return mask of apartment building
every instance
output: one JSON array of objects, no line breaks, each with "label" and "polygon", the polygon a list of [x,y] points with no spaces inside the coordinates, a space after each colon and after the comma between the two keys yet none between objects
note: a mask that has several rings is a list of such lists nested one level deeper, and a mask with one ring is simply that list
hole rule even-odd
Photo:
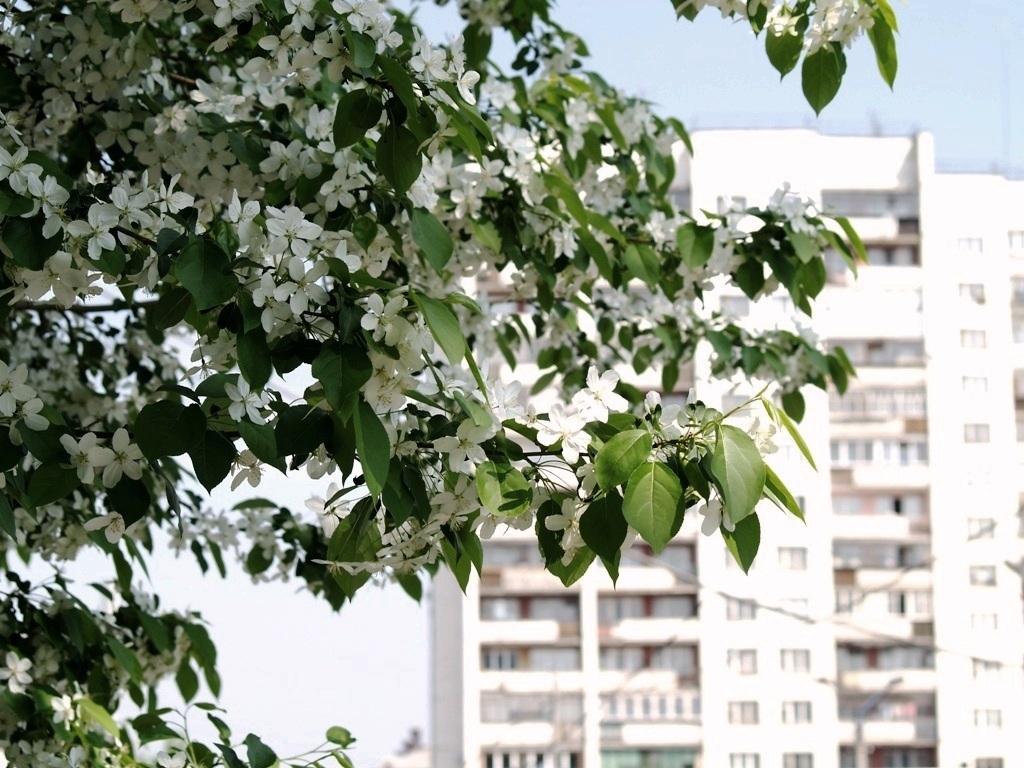
[{"label": "apartment building", "polygon": [[[719,537],[704,538],[693,519],[657,558],[639,545],[624,559],[617,587],[597,566],[568,591],[543,571],[532,535],[509,532],[489,544],[483,575],[464,598],[450,579],[438,578],[433,596],[433,768],[1018,768],[1024,765],[1019,728],[1024,710],[1024,619],[1022,615],[1024,442],[1024,183],[997,176],[936,173],[932,137],[837,137],[804,130],[707,131],[694,134],[695,157],[682,161],[676,195],[694,210],[714,210],[721,199],[765,200],[782,182],[852,220],[865,241],[869,261],[856,280],[830,260],[829,284],[807,325],[826,343],[843,346],[860,372],[845,398],[810,391],[802,429],[819,464],[816,473],[786,444],[768,460],[799,497],[807,513],[807,527],[769,507],[758,560],[748,577],[733,564]],[[796,313],[782,293],[755,305],[736,291],[722,289],[707,307],[757,327],[792,326]],[[750,384],[713,381],[699,359],[681,390],[695,383],[703,400],[729,408],[750,394]]]}]

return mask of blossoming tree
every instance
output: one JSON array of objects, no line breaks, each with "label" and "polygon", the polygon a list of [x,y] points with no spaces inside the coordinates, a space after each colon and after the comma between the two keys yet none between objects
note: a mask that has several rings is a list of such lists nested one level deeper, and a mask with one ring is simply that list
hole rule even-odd
[{"label": "blossoming tree", "polygon": [[[173,715],[157,706],[155,685],[172,675],[186,702],[197,695],[200,673],[217,694],[216,652],[199,617],[166,611],[139,585],[149,552],[168,543],[223,573],[230,555],[260,578],[298,578],[337,609],[376,573],[420,596],[422,575],[447,566],[463,586],[482,562],[481,540],[501,527],[535,528],[547,568],[569,585],[597,561],[615,578],[621,553],[637,535],[658,551],[677,533],[687,510],[701,507],[705,534],[717,533],[745,568],[757,552],[760,500],[801,516],[793,496],[762,459],[766,444],[703,403],[663,404],[689,360],[703,355],[717,377],[745,376],[776,383],[781,405],[758,397],[765,419],[798,437],[803,385],[844,387],[852,368],[839,349],[828,354],[800,335],[779,331],[756,335],[698,308],[714,277],[733,282],[753,299],[784,289],[804,313],[825,284],[823,249],[832,248],[854,265],[863,248],[845,220],[827,220],[785,188],[761,207],[698,216],[678,209],[668,194],[686,130],[581,68],[584,44],[552,20],[548,0],[460,0],[465,29],[445,46],[426,40],[407,15],[373,0],[1,0],[0,31],[0,536],[5,588],[0,595],[0,766],[271,766],[276,755],[253,734],[239,742],[211,710],[219,739],[210,745],[186,740]],[[887,0],[676,0],[678,15],[692,19],[706,4],[749,22],[782,75],[800,65],[804,92],[816,111],[834,96],[845,69],[844,47],[867,32],[887,81],[895,76],[894,19]],[[268,473],[305,473],[328,487],[308,518],[260,499],[215,509],[206,494],[223,483],[242,494]],[[104,553],[113,568],[110,582],[76,586],[60,567],[88,548]],[[535,359],[548,406],[539,413],[513,377],[520,357]],[[503,279],[518,310],[509,314],[483,303],[474,286]],[[518,51],[509,73],[487,60],[493,32],[510,32]],[[619,378],[628,369],[659,371],[658,391],[644,392]],[[336,727],[325,750],[345,766],[349,734]],[[128,720],[111,716],[129,698],[141,714]]]}]

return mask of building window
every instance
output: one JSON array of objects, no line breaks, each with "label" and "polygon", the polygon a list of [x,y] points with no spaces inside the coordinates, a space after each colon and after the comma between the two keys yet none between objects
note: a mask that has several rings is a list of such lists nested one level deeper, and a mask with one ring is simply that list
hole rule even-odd
[{"label": "building window", "polygon": [[689,678],[695,678],[697,673],[697,651],[695,646],[670,646],[655,649],[651,654],[649,666],[653,669],[665,669],[675,671],[680,677]]},{"label": "building window", "polygon": [[968,539],[970,540],[994,538],[994,532],[996,525],[996,520],[989,518],[976,518],[972,517],[967,519],[968,527]]},{"label": "building window", "polygon": [[862,599],[860,591],[854,588],[836,588],[835,612],[839,614],[851,614],[856,606]]},{"label": "building window", "polygon": [[483,649],[481,653],[482,659],[481,665],[484,670],[515,670],[521,668],[521,662],[520,651],[513,649]]},{"label": "building window", "polygon": [[811,702],[807,701],[791,701],[782,703],[782,722],[785,724],[806,724],[812,722],[812,713]]},{"label": "building window", "polygon": [[642,597],[636,596],[624,596],[610,597],[601,596],[598,600],[599,623],[603,625],[615,624],[626,619],[638,618],[644,616],[644,602]]},{"label": "building window", "polygon": [[972,237],[967,238],[959,238],[957,242],[957,249],[960,254],[981,254],[983,251],[983,242],[982,238]]},{"label": "building window", "polygon": [[739,724],[754,725],[759,723],[759,709],[758,702],[754,701],[737,701],[728,703],[728,722],[731,724]]},{"label": "building window", "polygon": [[738,674],[748,675],[757,673],[757,651],[754,649],[729,649],[727,652],[727,664],[729,669]]},{"label": "building window", "polygon": [[833,496],[833,510],[836,515],[857,515],[862,513],[862,501],[860,497],[854,496]]},{"label": "building window", "polygon": [[988,424],[977,423],[973,424],[964,424],[964,439],[965,443],[986,443],[990,442],[990,428]]},{"label": "building window", "polygon": [[985,348],[987,345],[987,336],[985,330],[976,330],[969,329],[960,331],[961,343],[962,348]]},{"label": "building window", "polygon": [[645,667],[644,653],[642,648],[636,647],[602,647],[599,651],[599,665],[601,669],[610,670],[637,671]]},{"label": "building window", "polygon": [[988,390],[988,378],[980,376],[964,376],[962,379],[962,390],[964,394],[987,394]]},{"label": "building window", "polygon": [[537,671],[567,671],[580,669],[581,656],[579,648],[534,648],[529,651],[529,669]]},{"label": "building window", "polygon": [[977,630],[998,630],[998,614],[987,612],[971,613],[971,628]]},{"label": "building window", "polygon": [[754,753],[731,753],[729,768],[760,768],[760,759],[758,754]]},{"label": "building window", "polygon": [[652,598],[650,604],[652,617],[659,618],[691,618],[696,616],[696,597],[692,595],[660,595]]},{"label": "building window", "polygon": [[888,592],[889,612],[894,615],[916,618],[927,617],[932,614],[932,598],[930,590],[896,590]]},{"label": "building window", "polygon": [[780,654],[780,664],[783,671],[791,673],[806,674],[810,672],[810,649],[781,649]]},{"label": "building window", "polygon": [[960,298],[965,301],[972,302],[979,305],[984,305],[986,300],[985,297],[985,289],[983,284],[979,283],[960,283],[959,288]]},{"label": "building window", "polygon": [[779,547],[778,554],[780,567],[785,570],[798,570],[802,571],[807,569],[807,558],[808,552],[807,548],[801,547]]},{"label": "building window", "polygon": [[814,768],[813,755],[809,753],[783,753],[783,768]]},{"label": "building window", "polygon": [[998,709],[976,709],[974,712],[974,723],[976,727],[997,729],[1002,727],[1002,712]]},{"label": "building window", "polygon": [[529,611],[527,618],[538,620],[552,620],[564,623],[578,623],[580,619],[580,610],[578,597],[539,597],[531,598],[528,603]]},{"label": "building window", "polygon": [[752,620],[756,618],[757,608],[756,603],[752,600],[732,598],[726,598],[727,620]]},{"label": "building window", "polygon": [[524,618],[521,614],[521,601],[517,598],[482,598],[480,606],[480,617],[484,620],[505,620],[512,621]]},{"label": "building window", "polygon": [[992,565],[979,565],[977,566],[971,566],[969,572],[970,580],[970,584],[974,586],[996,586],[996,568]]}]

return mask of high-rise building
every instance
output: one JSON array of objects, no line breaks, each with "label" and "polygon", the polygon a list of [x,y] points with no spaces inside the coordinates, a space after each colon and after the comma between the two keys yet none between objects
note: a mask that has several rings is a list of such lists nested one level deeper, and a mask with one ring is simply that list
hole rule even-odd
[{"label": "high-rise building", "polygon": [[[768,507],[759,556],[749,576],[734,565],[719,536],[704,538],[693,519],[657,557],[638,544],[625,556],[616,588],[598,565],[569,590],[543,571],[533,535],[511,532],[489,543],[483,574],[463,596],[450,579],[438,578],[433,598],[433,768],[1008,768],[1024,766],[1020,731],[1024,709],[1024,619],[1022,613],[1024,526],[1020,514],[1024,430],[1024,183],[999,176],[937,173],[931,137],[843,137],[787,131],[700,131],[693,136],[695,155],[682,161],[675,194],[691,209],[715,210],[720,199],[763,201],[784,181],[831,212],[849,217],[865,241],[869,259],[856,278],[829,261],[828,284],[808,323],[826,344],[842,346],[859,370],[845,397],[810,392],[802,429],[818,463],[817,473],[787,444],[767,459],[806,508],[807,526]],[[793,324],[795,313],[784,291],[756,304],[727,287],[712,294],[708,308],[759,327]],[[703,401],[728,409],[752,394],[751,384],[714,382],[699,358],[689,375]]]}]

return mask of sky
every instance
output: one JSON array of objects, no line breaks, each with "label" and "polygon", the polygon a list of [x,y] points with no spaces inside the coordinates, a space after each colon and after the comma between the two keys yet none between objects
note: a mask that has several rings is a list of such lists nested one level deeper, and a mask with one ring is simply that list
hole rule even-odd
[{"label": "sky", "polygon": [[[694,24],[675,20],[669,0],[576,0],[560,4],[555,18],[587,40],[592,56],[590,67],[621,88],[657,103],[659,113],[681,118],[690,129],[721,127],[810,127],[833,133],[905,134],[919,129],[934,132],[940,169],[988,171],[1003,166],[1024,172],[1024,48],[1018,42],[1024,30],[1024,3],[1019,0],[917,0],[908,6],[894,0],[902,31],[898,41],[900,70],[892,93],[881,79],[866,41],[851,53],[849,71],[837,99],[817,119],[804,101],[796,72],[781,83],[750,31],[707,12]],[[212,634],[219,648],[224,691],[221,701],[236,728],[257,732],[283,756],[317,744],[328,726],[345,725],[360,739],[352,754],[358,768],[376,768],[385,756],[398,748],[412,726],[428,732],[428,613],[397,589],[367,589],[337,615],[320,601],[298,591],[298,584],[248,586],[244,576],[225,581],[198,578],[192,563],[159,558],[152,570],[155,587],[176,607],[199,609],[213,623]],[[422,5],[418,11],[432,40],[460,29],[453,12]],[[277,484],[271,492],[296,508],[312,491],[310,483]]]}]

